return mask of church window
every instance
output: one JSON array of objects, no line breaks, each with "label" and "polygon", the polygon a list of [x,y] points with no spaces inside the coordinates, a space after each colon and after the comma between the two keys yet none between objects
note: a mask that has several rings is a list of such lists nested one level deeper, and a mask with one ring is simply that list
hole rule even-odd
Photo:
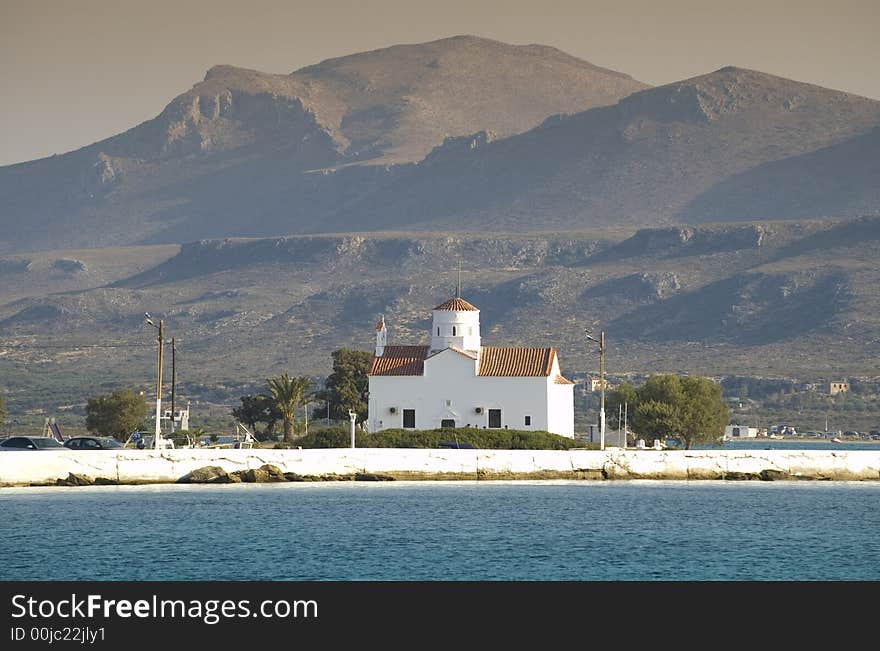
[{"label": "church window", "polygon": [[440,336],[440,329],[438,326],[437,331],[437,336]]},{"label": "church window", "polygon": [[488,428],[501,428],[501,409],[488,409]]},{"label": "church window", "polygon": [[525,423],[523,423],[527,426],[530,426],[531,424],[531,416],[527,416],[529,415],[525,416]]},{"label": "church window", "polygon": [[453,419],[442,419],[441,422],[441,428],[455,428],[455,420]]},{"label": "church window", "polygon": [[415,409],[403,409],[403,428],[414,429],[415,427]]},{"label": "church window", "polygon": [[456,326],[453,326],[452,329],[452,336],[456,336]]},{"label": "church window", "polygon": [[451,406],[451,400],[447,399],[445,402],[445,403],[447,407]]},{"label": "church window", "polygon": [[468,334],[469,336],[473,334],[473,329],[474,328],[470,327],[468,329]]}]

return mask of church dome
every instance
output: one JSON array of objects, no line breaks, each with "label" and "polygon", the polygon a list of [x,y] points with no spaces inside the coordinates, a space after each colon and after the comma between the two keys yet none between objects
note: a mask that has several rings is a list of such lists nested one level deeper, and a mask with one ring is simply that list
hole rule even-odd
[{"label": "church dome", "polygon": [[467,301],[459,297],[454,297],[435,307],[433,311],[479,311],[479,309]]},{"label": "church dome", "polygon": [[433,309],[433,319],[431,335],[431,351],[439,351],[448,348],[454,348],[467,351],[479,351],[481,345],[480,332],[479,309],[461,297],[457,290],[456,296],[439,305]]}]

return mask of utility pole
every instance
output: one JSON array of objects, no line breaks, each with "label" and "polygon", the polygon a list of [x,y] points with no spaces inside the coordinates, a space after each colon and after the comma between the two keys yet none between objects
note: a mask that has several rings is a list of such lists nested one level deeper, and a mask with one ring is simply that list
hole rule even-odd
[{"label": "utility pole", "polygon": [[156,406],[155,419],[154,449],[161,449],[161,405],[162,383],[163,359],[164,335],[164,320],[160,319],[158,325],[153,321],[149,313],[144,313],[145,323],[158,329],[157,382]]},{"label": "utility pole", "polygon": [[600,334],[600,449],[605,451],[605,435],[606,425],[605,402],[605,334],[603,330]]},{"label": "utility pole", "polygon": [[176,382],[176,342],[174,337],[171,341],[172,349],[172,376],[171,399],[171,432],[175,432],[175,404]]},{"label": "utility pole", "polygon": [[163,361],[164,329],[164,320],[159,319],[158,332],[157,387],[156,410],[156,415],[154,441],[154,449],[160,449],[161,431],[161,403],[162,383]]},{"label": "utility pole", "polygon": [[600,411],[599,415],[600,425],[600,449],[605,451],[605,426],[606,422],[605,413],[605,335],[604,330],[600,332],[600,337],[598,340],[590,334],[587,329],[585,336],[589,340],[599,344],[600,354]]},{"label": "utility pole", "polygon": [[350,424],[351,449],[355,449],[355,428],[357,416],[357,412],[349,410]]},{"label": "utility pole", "polygon": [[627,401],[624,404],[624,448],[626,448],[628,443],[627,436]]}]

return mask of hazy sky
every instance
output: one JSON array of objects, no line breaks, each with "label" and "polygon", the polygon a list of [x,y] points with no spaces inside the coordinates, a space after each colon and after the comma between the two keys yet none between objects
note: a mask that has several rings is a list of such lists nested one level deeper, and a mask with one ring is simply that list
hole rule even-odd
[{"label": "hazy sky", "polygon": [[705,0],[503,0],[361,0],[209,0],[0,0],[0,165],[68,151],[118,133],[158,114],[172,98],[193,86],[213,64],[224,63],[282,74],[323,59],[405,42],[414,43],[467,33],[518,44],[537,43],[551,45],[596,64],[624,72],[655,86],[733,64],[880,99],[880,0],[839,0],[831,3],[808,0],[733,0],[722,3]]}]

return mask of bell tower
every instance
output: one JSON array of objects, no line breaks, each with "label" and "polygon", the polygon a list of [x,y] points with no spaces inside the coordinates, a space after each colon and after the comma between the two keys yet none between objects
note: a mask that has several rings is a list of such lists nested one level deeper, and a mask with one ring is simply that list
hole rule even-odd
[{"label": "bell tower", "polygon": [[479,352],[481,344],[479,314],[479,309],[459,296],[458,291],[455,297],[434,308],[433,313],[431,339],[431,352],[436,352],[451,347],[474,352]]},{"label": "bell tower", "polygon": [[381,315],[380,318],[375,327],[376,333],[375,357],[382,357],[384,353],[384,349],[387,344],[387,330],[384,319],[384,315]]}]

